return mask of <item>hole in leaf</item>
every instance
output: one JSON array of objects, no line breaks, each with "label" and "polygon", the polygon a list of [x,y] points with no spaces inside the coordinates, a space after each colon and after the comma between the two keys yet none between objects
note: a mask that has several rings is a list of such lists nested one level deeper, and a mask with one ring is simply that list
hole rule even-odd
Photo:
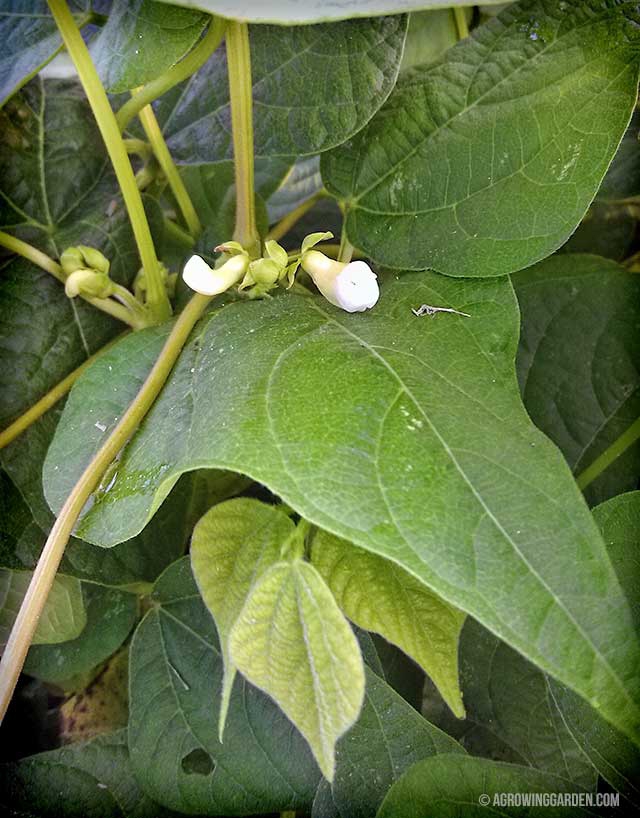
[{"label": "hole in leaf", "polygon": [[184,757],[181,762],[181,767],[185,774],[190,775],[201,775],[206,776],[212,773],[215,768],[215,764],[212,758],[207,752],[199,748],[193,750]]}]

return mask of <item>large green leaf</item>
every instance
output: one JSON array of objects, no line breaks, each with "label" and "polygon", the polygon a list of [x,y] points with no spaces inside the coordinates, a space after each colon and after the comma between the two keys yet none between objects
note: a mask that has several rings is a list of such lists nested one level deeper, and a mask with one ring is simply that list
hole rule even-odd
[{"label": "large green leaf", "polygon": [[101,818],[157,818],[166,812],[144,794],[132,773],[128,754],[126,729],[91,740],[25,758],[20,761],[0,767],[0,802],[9,814],[19,814],[25,818],[61,818],[87,818],[92,815]]},{"label": "large green leaf", "polygon": [[363,702],[365,682],[363,661],[357,641],[325,582],[314,567],[300,559],[273,564],[255,583],[231,632],[229,644],[232,662],[246,678],[273,698],[305,737],[325,778],[333,780],[335,769],[335,743],[357,720]]},{"label": "large green leaf", "polygon": [[[392,787],[377,814],[378,818],[456,818],[462,814],[467,818],[485,818],[489,814],[504,816],[526,816],[543,815],[552,818],[579,818],[597,813],[575,806],[556,806],[542,802],[537,806],[545,808],[536,810],[535,794],[554,793],[556,798],[562,794],[585,795],[563,778],[528,768],[460,755],[440,755],[417,763]],[[509,803],[509,795],[514,793],[531,799],[531,806],[519,799]]]},{"label": "large green leaf", "polygon": [[114,0],[106,23],[91,43],[91,55],[106,89],[115,93],[129,90],[155,79],[180,60],[198,40],[210,17],[202,13],[173,6],[167,6],[153,0]]},{"label": "large green leaf", "polygon": [[[142,427],[123,453],[115,480],[79,523],[79,536],[106,546],[132,537],[155,511],[183,471],[205,466],[234,469],[264,483],[311,522],[353,543],[395,561],[456,607],[468,612],[535,663],[601,707],[602,714],[632,736],[638,730],[637,685],[638,654],[630,614],[597,529],[558,450],[531,423],[520,402],[514,368],[519,314],[508,280],[459,280],[422,272],[385,279],[378,307],[366,314],[347,315],[317,299],[289,294],[269,301],[231,304],[203,319]],[[44,466],[45,495],[56,510],[103,438],[91,421],[97,416],[110,429],[150,364],[137,356],[162,329],[128,337],[86,372],[73,389]],[[422,303],[453,306],[471,314],[471,318],[447,315],[418,319],[410,311]]]},{"label": "large green leaf", "polygon": [[252,587],[264,572],[279,560],[281,547],[294,530],[294,524],[283,510],[250,498],[238,498],[215,506],[200,519],[193,532],[191,547],[191,567],[201,595],[216,623],[224,665],[224,677],[219,720],[219,735],[221,740],[236,669],[231,659],[229,648],[229,637]]},{"label": "large green leaf", "polygon": [[453,712],[461,719],[465,714],[458,679],[458,639],[465,617],[464,613],[449,605],[395,563],[356,547],[325,532],[319,532],[312,542],[311,561],[326,581],[341,609],[358,626],[378,633],[404,650],[429,674]]},{"label": "large green leaf", "polygon": [[[573,739],[548,689],[547,676],[472,619],[468,620],[462,632],[460,644],[460,670],[467,718],[460,740],[472,755],[485,755],[498,760],[510,761],[558,775],[593,791],[597,780],[597,772]],[[449,721],[437,719],[437,723],[446,731]],[[453,732],[457,736],[463,730],[455,725]]]},{"label": "large green leaf", "polygon": [[[79,637],[87,622],[80,581],[70,577],[59,576],[55,579],[39,621],[31,644],[38,645],[62,642]],[[31,572],[0,568],[0,651],[4,647],[31,579]]]},{"label": "large green leaf", "polygon": [[[0,60],[0,106],[4,104],[8,98],[18,90],[42,67],[55,55],[62,45],[62,41],[45,0],[4,0],[0,9],[0,40],[3,44]],[[89,0],[72,0],[69,4],[79,26],[83,26],[91,17]]]},{"label": "large green leaf", "polygon": [[[549,692],[558,707],[565,725],[581,749],[603,777],[637,807],[640,807],[640,751],[623,735],[571,691],[555,682],[549,682]],[[601,529],[621,583],[631,603],[637,630],[640,631],[640,563],[638,559],[638,550],[640,543],[640,492],[636,491],[618,496],[598,506],[594,511],[594,516]]]},{"label": "large green leaf", "polygon": [[[51,683],[62,683],[71,678],[89,672],[113,654],[122,644],[132,630],[138,614],[138,602],[134,595],[112,588],[106,588],[88,583],[81,583],[86,611],[86,626],[76,637],[56,644],[32,645],[23,668],[25,673]],[[66,581],[78,582],[72,579],[60,577]]]},{"label": "large green leaf", "polygon": [[[365,17],[386,14],[394,14],[415,9],[450,7],[468,4],[467,0],[351,0],[330,4],[323,0],[274,0],[268,3],[261,0],[178,0],[179,5],[196,8],[226,17],[247,21],[285,25],[317,23],[329,20],[341,20],[356,17]],[[484,0],[483,5],[502,2],[502,0]],[[174,4],[177,0],[161,0]]]},{"label": "large green leaf", "polygon": [[417,270],[429,267],[454,276],[493,276],[523,268],[556,250],[574,230],[592,200],[623,135],[637,97],[639,25],[637,4],[615,0],[581,0],[560,6],[557,0],[524,0],[511,6],[452,49],[435,66],[417,69],[402,78],[384,107],[365,130],[322,159],[322,173],[326,186],[348,206],[346,226],[350,241],[381,264]]},{"label": "large green leaf", "polygon": [[[393,87],[398,73],[407,25],[406,16],[394,16],[307,27],[256,26],[250,30],[254,110],[254,147],[256,156],[297,156],[317,153],[338,145],[361,128],[381,106]],[[189,80],[164,124],[164,134],[172,154],[178,162],[194,164],[232,159],[232,145],[226,55],[222,47],[216,51],[205,66]]]},{"label": "large green leaf", "polygon": [[[544,261],[527,271],[512,277],[523,317],[517,367],[524,402],[532,419],[561,449],[574,473],[579,474],[633,423],[640,414],[640,325],[637,317],[640,304],[640,277],[631,274],[613,262],[596,256],[576,254],[560,254]],[[588,500],[596,502],[637,486],[640,466],[640,444],[635,444],[590,486],[587,492]]]}]

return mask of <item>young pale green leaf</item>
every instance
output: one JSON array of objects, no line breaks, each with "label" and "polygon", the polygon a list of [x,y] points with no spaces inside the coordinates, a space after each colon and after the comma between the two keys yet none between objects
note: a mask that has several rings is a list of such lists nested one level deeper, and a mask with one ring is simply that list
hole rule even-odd
[{"label": "young pale green leaf", "polygon": [[[54,582],[36,629],[32,644],[37,645],[48,645],[74,639],[81,635],[87,623],[87,619],[80,581],[71,577],[57,576]],[[23,571],[0,568],[0,651],[4,647],[33,574],[29,571]]]},{"label": "young pale green leaf", "polygon": [[[130,662],[130,749],[134,773],[149,796],[182,813],[214,815],[265,813],[295,809],[307,814],[325,786],[306,742],[273,701],[238,676],[232,692],[224,743],[218,741],[217,711],[222,689],[223,662],[211,617],[198,592],[186,557],[170,567],[155,585],[152,608],[138,628],[132,642]],[[360,719],[338,743],[333,793],[345,818],[370,818],[390,785],[411,763],[437,752],[462,752],[459,744],[426,721],[383,680],[367,669],[365,699]],[[372,658],[371,639],[363,634],[365,656]],[[371,775],[361,779],[356,770],[361,764],[371,770]]]},{"label": "young pale green leaf", "polygon": [[331,590],[340,608],[358,626],[378,633],[410,655],[429,675],[457,718],[463,718],[465,713],[458,678],[458,639],[466,615],[427,589],[425,585],[395,563],[359,548],[321,530],[312,543],[311,561]]},{"label": "young pale green leaf", "polygon": [[[638,652],[629,611],[599,533],[559,451],[534,427],[521,404],[514,368],[520,315],[508,280],[458,280],[426,272],[385,278],[379,305],[367,314],[348,315],[318,299],[289,294],[263,302],[231,303],[204,319],[182,354],[164,390],[122,455],[111,491],[96,500],[79,524],[79,536],[108,546],[133,536],[158,507],[183,471],[205,466],[237,470],[263,483],[310,522],[402,566],[453,605],[469,613],[535,663],[602,707],[601,713],[631,735],[640,730],[636,669]],[[98,416],[109,426],[128,399],[128,383],[145,376],[148,367],[137,362],[137,348],[146,342],[136,334],[124,340],[87,371],[73,388],[44,467],[45,495],[57,511],[101,441],[92,419]],[[422,303],[455,307],[471,314],[471,318],[445,314],[419,319],[410,312]],[[113,370],[109,386],[102,374],[110,364]]]},{"label": "young pale green leaf", "polygon": [[91,55],[106,90],[116,93],[133,89],[158,77],[181,59],[198,40],[211,17],[200,12],[174,6],[164,6],[153,0],[114,0],[107,21],[91,44]]},{"label": "young pale green leaf", "polygon": [[279,560],[281,547],[294,530],[294,524],[283,510],[250,498],[238,498],[214,506],[202,517],[194,528],[190,552],[192,570],[202,598],[214,618],[218,632],[224,665],[224,676],[219,717],[219,737],[221,742],[236,669],[231,659],[229,648],[229,637],[252,587],[266,570]]},{"label": "young pale green leaf", "polygon": [[[636,807],[640,807],[640,750],[611,725],[604,721],[587,703],[565,687],[549,679],[549,695],[555,701],[565,725],[581,749],[602,776],[606,780]],[[640,525],[640,491],[620,495],[594,508],[594,516],[602,532],[620,581],[631,603],[637,629],[640,633],[640,564],[638,560],[638,552]]]},{"label": "young pale green leaf", "polygon": [[[468,5],[467,0],[350,0],[329,4],[324,0],[273,0],[267,3],[261,0],[185,0],[178,0],[178,5],[192,7],[233,19],[262,23],[275,23],[283,26],[324,22],[330,20],[342,20],[357,17],[369,17],[386,14],[394,14],[415,9],[435,8]],[[483,0],[483,5],[501,2],[503,0]],[[173,4],[177,0],[161,0]]]},{"label": "young pale green leaf", "polygon": [[526,794],[534,798],[536,794],[549,793],[581,793],[580,789],[561,777],[524,767],[456,754],[436,756],[417,763],[390,789],[375,818],[457,818],[462,814],[467,818],[485,818],[489,814],[524,817],[543,814],[551,818],[584,818],[596,814],[586,808],[566,806],[550,806],[538,812],[535,808],[507,801],[510,793]]},{"label": "young pale green leaf", "polygon": [[[22,0],[4,0],[0,9],[0,42],[4,43],[0,57],[0,107],[45,65],[49,62],[62,46],[62,40],[45,0],[32,0],[27,4]],[[91,3],[87,0],[71,0],[69,6],[80,28],[91,18]],[[28,12],[24,11],[28,4]]]},{"label": "young pale green leaf", "polygon": [[[89,583],[77,583],[83,587],[80,596],[86,607],[86,625],[78,635],[56,644],[36,644],[31,647],[24,665],[24,673],[51,683],[63,683],[72,677],[88,673],[112,655],[122,644],[132,630],[138,615],[137,599],[134,595],[112,588],[107,588]],[[72,582],[78,581],[68,577],[59,577]]]},{"label": "young pale green leaf", "polygon": [[[298,157],[326,150],[339,144],[363,127],[384,102],[395,83],[401,59],[407,24],[406,16],[397,15],[392,17],[357,20],[324,25],[287,28],[279,26],[255,26],[250,29],[254,111],[254,148],[256,156]],[[165,105],[162,111],[164,134],[173,157],[181,163],[198,164],[233,159],[226,52],[220,47],[203,68],[190,79],[179,96],[175,98],[169,115]]]},{"label": "young pale green leaf", "polygon": [[562,6],[555,0],[525,0],[511,6],[446,53],[441,63],[404,74],[385,106],[356,137],[321,159],[324,183],[348,208],[346,225],[349,241],[376,261],[395,267],[419,270],[428,267],[453,276],[489,276],[505,274],[532,264],[558,248],[574,230],[590,204],[624,133],[636,101],[640,31],[637,5],[616,0],[577,0]]},{"label": "young pale green leaf", "polygon": [[365,683],[363,662],[357,641],[324,581],[313,566],[299,559],[274,565],[256,582],[231,632],[229,643],[232,661],[248,680],[270,695],[306,738],[325,778],[332,782],[335,770],[335,746],[337,741],[356,721],[362,707]]},{"label": "young pale green leaf", "polygon": [[[613,262],[596,256],[577,254],[559,254],[512,278],[523,315],[517,366],[523,400],[533,422],[558,445],[575,474],[579,474],[629,427],[640,414],[640,325],[636,317],[640,302],[640,279]],[[593,502],[636,487],[640,460],[640,444],[635,444],[587,489],[587,498]]]},{"label": "young pale green leaf", "polygon": [[103,818],[159,818],[166,813],[144,793],[132,772],[127,745],[127,730],[120,730],[91,740],[25,758],[17,762],[0,766],[0,803],[8,814],[12,813],[41,818],[85,818],[92,816]]}]

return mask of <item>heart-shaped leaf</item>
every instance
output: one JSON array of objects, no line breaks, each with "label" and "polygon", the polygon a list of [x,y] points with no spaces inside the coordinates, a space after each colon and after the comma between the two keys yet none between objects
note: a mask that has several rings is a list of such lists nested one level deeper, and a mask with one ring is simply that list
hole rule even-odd
[{"label": "heart-shaped leaf", "polygon": [[632,2],[581,0],[560,7],[557,0],[525,0],[511,6],[446,53],[440,63],[405,74],[382,109],[362,132],[321,160],[324,183],[347,207],[346,229],[351,243],[382,264],[416,270],[428,267],[456,277],[502,275],[532,264],[558,248],[574,230],[592,201],[626,128],[637,98],[640,15]]}]

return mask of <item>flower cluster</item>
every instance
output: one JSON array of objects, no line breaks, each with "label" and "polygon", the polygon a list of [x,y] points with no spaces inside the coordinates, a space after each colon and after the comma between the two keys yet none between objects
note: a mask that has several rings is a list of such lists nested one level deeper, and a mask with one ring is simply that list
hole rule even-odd
[{"label": "flower cluster", "polygon": [[300,266],[307,272],[322,295],[332,304],[348,312],[360,312],[371,308],[378,302],[379,290],[376,275],[364,261],[356,261],[348,263],[333,260],[313,247],[320,242],[332,237],[331,233],[312,233],[304,239],[300,251],[291,261],[285,249],[272,239],[265,242],[265,256],[253,261],[238,242],[227,242],[214,249],[223,253],[218,265],[212,268],[200,256],[194,255],[187,262],[183,271],[183,279],[191,289],[204,295],[211,296],[224,292],[237,283],[239,291],[246,291],[250,297],[263,296],[285,279],[289,287],[293,284],[297,270]]}]

